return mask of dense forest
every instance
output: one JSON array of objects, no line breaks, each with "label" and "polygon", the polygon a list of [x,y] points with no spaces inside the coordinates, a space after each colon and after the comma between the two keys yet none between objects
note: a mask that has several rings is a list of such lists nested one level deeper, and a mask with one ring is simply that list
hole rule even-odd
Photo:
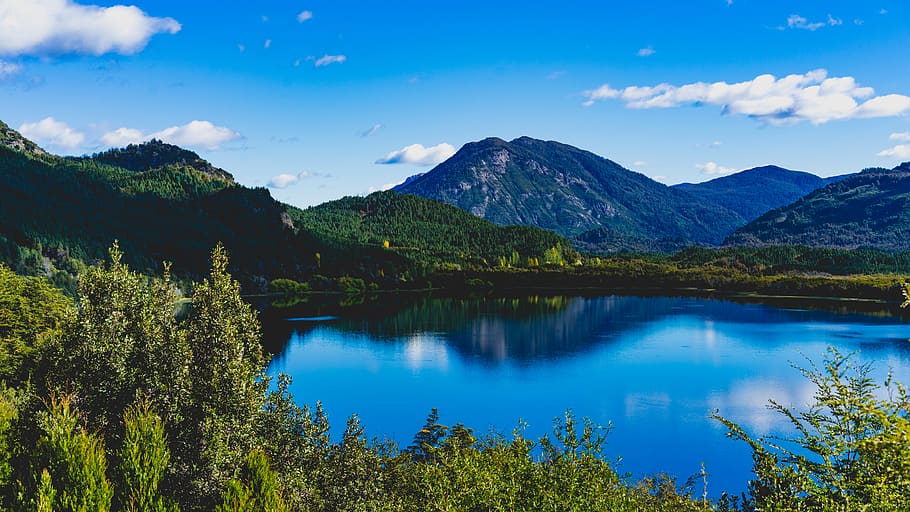
[{"label": "dense forest", "polygon": [[[170,261],[172,275],[188,283],[204,274],[209,250],[222,240],[232,255],[232,270],[248,292],[266,291],[269,280],[288,278],[304,281],[315,277],[335,279],[349,275],[388,287],[413,286],[413,281],[437,270],[492,265],[502,258],[524,262],[568,260],[578,256],[565,239],[551,233],[529,227],[499,227],[439,202],[389,192],[337,201],[303,211],[274,200],[266,189],[241,187],[226,173],[186,150],[156,141],[81,158],[64,158],[0,147],[0,260],[21,274],[51,277],[56,284],[75,293],[75,275],[88,264],[103,260],[107,248],[116,240],[123,249],[129,263],[145,273],[161,275],[161,261]],[[27,141],[9,130],[9,144],[28,149]]]},{"label": "dense forest", "polygon": [[535,441],[516,433],[478,435],[462,425],[445,426],[434,409],[407,448],[370,437],[354,415],[340,438],[329,437],[329,422],[320,405],[300,405],[288,394],[289,377],[267,380],[263,372],[269,358],[260,347],[258,315],[239,296],[239,284],[231,277],[225,249],[215,248],[208,276],[193,286],[192,304],[185,305],[167,273],[151,278],[130,269],[115,245],[107,263],[90,266],[81,273],[75,302],[39,278],[19,276],[0,265],[0,508],[10,510],[67,511],[502,510],[718,511],[731,510],[904,510],[910,505],[907,389],[890,383],[884,390],[869,379],[868,368],[851,366],[850,358],[833,352],[822,366],[804,372],[817,389],[814,407],[802,412],[777,408],[798,427],[796,441],[802,448],[791,453],[766,440],[754,438],[737,425],[717,415],[732,437],[753,447],[755,477],[744,495],[707,499],[707,471],[686,483],[661,475],[634,482],[616,472],[604,454],[607,429],[569,414],[555,420],[553,433]]},{"label": "dense forest", "polygon": [[820,246],[851,248],[872,247],[888,250],[908,250],[910,226],[910,161],[891,169],[871,168],[830,184],[787,206],[768,212],[731,235],[724,243],[739,245],[767,245],[808,244]]}]

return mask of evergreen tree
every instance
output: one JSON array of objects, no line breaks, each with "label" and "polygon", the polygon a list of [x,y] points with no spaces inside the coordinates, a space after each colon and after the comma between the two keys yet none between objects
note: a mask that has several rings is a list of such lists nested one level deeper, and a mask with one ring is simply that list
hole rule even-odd
[{"label": "evergreen tree", "polygon": [[38,505],[45,506],[52,501],[54,512],[105,512],[110,511],[113,489],[106,476],[107,466],[103,442],[100,438],[87,432],[80,424],[79,415],[72,409],[70,396],[51,400],[50,409],[40,417],[40,424],[43,434],[38,444],[46,467],[42,472]]},{"label": "evergreen tree", "polygon": [[125,426],[125,436],[119,452],[120,466],[119,464],[120,486],[118,491],[121,510],[128,512],[167,512],[176,510],[176,506],[162,495],[159,488],[170,460],[170,455],[167,445],[164,426],[160,417],[152,411],[148,400],[142,399],[126,410],[124,422]]}]

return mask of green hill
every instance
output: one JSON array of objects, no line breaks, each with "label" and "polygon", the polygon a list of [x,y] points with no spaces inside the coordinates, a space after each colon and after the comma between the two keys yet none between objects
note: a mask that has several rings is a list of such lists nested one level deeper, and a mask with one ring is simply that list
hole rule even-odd
[{"label": "green hill", "polygon": [[685,191],[707,202],[713,203],[733,211],[740,215],[746,221],[751,221],[769,211],[789,204],[826,184],[826,180],[809,173],[785,169],[770,165],[746,170],[698,184],[686,183],[675,185],[671,188]]},{"label": "green hill", "polygon": [[802,245],[849,248],[865,247],[889,250],[910,250],[910,161],[890,170],[878,168],[868,169],[830,184],[787,206],[769,212],[732,234],[724,243],[730,245]]},{"label": "green hill", "polygon": [[551,257],[556,261],[574,259],[577,255],[566,239],[554,233],[527,226],[498,226],[449,205],[416,196],[389,191],[375,193],[365,197],[347,197],[296,212],[293,221],[328,247],[354,246],[384,248],[388,252],[417,262],[462,264],[486,266],[499,265],[502,258],[506,258],[509,266],[526,266],[529,257],[545,264],[547,250],[558,249]]},{"label": "green hill", "polygon": [[575,255],[565,238],[531,227],[498,227],[440,202],[392,193],[378,193],[365,198],[347,198],[303,211],[273,199],[266,188],[248,188],[235,183],[230,174],[184,149],[156,141],[78,158],[62,158],[45,153],[4,124],[3,137],[11,146],[0,145],[0,261],[24,274],[47,275],[69,288],[81,265],[106,257],[108,249],[117,239],[128,263],[148,273],[160,273],[162,261],[171,261],[173,274],[193,279],[206,271],[211,248],[221,241],[231,255],[232,270],[250,291],[264,290],[269,280],[281,277],[304,280],[316,275],[332,276],[355,275],[377,282],[431,272],[439,268],[498,265],[504,257],[507,264],[526,265],[531,257],[533,262],[562,261]]}]

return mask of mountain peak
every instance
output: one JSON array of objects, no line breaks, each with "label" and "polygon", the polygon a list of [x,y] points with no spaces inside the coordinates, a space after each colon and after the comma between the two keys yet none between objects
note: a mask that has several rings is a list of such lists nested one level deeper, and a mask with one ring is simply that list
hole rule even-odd
[{"label": "mountain peak", "polygon": [[22,135],[17,131],[11,128],[0,120],[0,146],[4,146],[20,152],[41,156],[49,154],[33,142]]},{"label": "mountain peak", "polygon": [[493,137],[466,144],[453,156],[419,178],[399,186],[395,190],[446,202],[498,224],[528,225],[553,230],[566,236],[578,236],[590,231],[606,228],[617,235],[608,240],[601,236],[595,238],[605,241],[597,249],[630,248],[629,241],[652,240],[657,247],[666,240],[718,243],[743,222],[739,215],[725,208],[702,204],[693,196],[674,190],[593,153],[565,144],[523,136],[509,142]]},{"label": "mountain peak", "polygon": [[806,172],[789,170],[775,165],[765,165],[695,184],[685,183],[673,186],[705,201],[716,203],[738,213],[745,221],[752,221],[770,210],[784,206],[824,186],[825,180],[815,175]]},{"label": "mountain peak", "polygon": [[94,154],[90,158],[97,161],[137,172],[141,172],[170,165],[184,165],[189,166],[199,171],[229,182],[233,182],[233,176],[226,171],[215,166],[203,159],[195,152],[155,139],[139,144],[131,144],[123,148],[114,148],[104,152]]}]

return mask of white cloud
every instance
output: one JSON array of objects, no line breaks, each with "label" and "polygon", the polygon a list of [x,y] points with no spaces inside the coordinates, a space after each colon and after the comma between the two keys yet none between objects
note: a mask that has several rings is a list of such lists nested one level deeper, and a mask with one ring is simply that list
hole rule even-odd
[{"label": "white cloud", "polygon": [[240,53],[241,51],[241,53],[245,52],[246,48],[247,47],[243,44],[238,44],[237,47]]},{"label": "white cloud", "polygon": [[0,81],[4,80],[13,76],[17,74],[21,71],[22,67],[18,64],[0,60]]},{"label": "white cloud", "polygon": [[152,134],[151,137],[173,144],[182,146],[199,147],[211,150],[219,150],[221,144],[240,138],[241,134],[226,127],[216,126],[209,121],[201,121],[195,120],[181,126],[173,126]]},{"label": "white cloud", "polygon": [[344,55],[329,55],[327,54],[319,58],[312,57],[308,57],[308,60],[314,60],[315,67],[322,67],[337,63],[344,63],[348,58]]},{"label": "white cloud", "polygon": [[211,150],[221,149],[221,144],[240,138],[241,134],[228,128],[215,125],[209,121],[201,121],[195,120],[184,125],[170,127],[154,133],[146,134],[139,130],[131,128],[121,128],[104,134],[99,140],[104,144],[111,147],[139,143],[154,139],[180,146],[200,148]]},{"label": "white cloud", "polygon": [[270,188],[283,189],[295,185],[304,179],[311,178],[330,178],[333,176],[329,173],[324,173],[305,171],[303,171],[297,174],[280,174],[275,176],[270,179],[267,185]]},{"label": "white cloud", "polygon": [[271,39],[267,39],[264,41],[264,45],[263,45],[265,49],[269,49],[271,47],[272,41]]},{"label": "white cloud", "polygon": [[361,136],[364,137],[369,137],[374,135],[382,128],[382,124],[378,123],[377,123],[365,131],[361,132]]},{"label": "white cloud", "polygon": [[160,33],[176,34],[182,27],[175,19],[151,17],[135,6],[117,5],[106,7],[78,4],[71,0],[5,0],[0,3],[0,55],[33,55],[84,54],[99,55],[111,52],[123,54],[133,54],[143,49],[153,35]]},{"label": "white cloud", "polygon": [[701,164],[696,164],[695,167],[702,171],[703,174],[710,175],[723,175],[733,173],[737,171],[737,169],[723,166],[712,161]]},{"label": "white cloud", "polygon": [[119,129],[103,134],[100,139],[101,143],[108,147],[123,147],[132,144],[139,144],[149,139],[140,130],[128,128],[119,128]]},{"label": "white cloud", "polygon": [[410,164],[424,166],[430,166],[438,164],[444,161],[455,154],[455,148],[451,145],[446,143],[442,143],[428,148],[420,144],[416,144],[410,145],[400,150],[391,152],[384,157],[376,160],[376,164]]},{"label": "white cloud", "polygon": [[40,144],[48,144],[69,149],[73,149],[79,146],[84,142],[85,138],[84,134],[73,129],[63,122],[55,120],[53,117],[48,117],[40,121],[33,123],[26,123],[20,126],[18,130],[23,136]]},{"label": "white cloud", "polygon": [[649,164],[645,161],[640,160],[633,162],[633,166],[637,168],[647,167],[648,165]]},{"label": "white cloud", "polygon": [[838,18],[835,18],[829,13],[826,21],[809,22],[806,18],[796,14],[791,14],[787,20],[787,28],[794,29],[800,29],[814,31],[827,26],[839,26],[843,24],[842,20]]},{"label": "white cloud", "polygon": [[313,18],[313,14],[312,12],[308,10],[304,10],[297,15],[297,18],[298,22],[302,23],[309,20]]},{"label": "white cloud", "polygon": [[888,149],[882,151],[877,154],[878,156],[887,157],[905,160],[910,158],[910,144],[900,144]]},{"label": "white cloud", "polygon": [[655,54],[656,52],[651,46],[647,46],[649,47],[642,48],[637,51],[637,55],[640,57],[647,57]]},{"label": "white cloud", "polygon": [[736,83],[718,82],[711,83],[699,82],[678,86],[663,83],[655,86],[630,86],[623,89],[614,89],[607,84],[583,93],[586,99],[584,106],[590,106],[599,100],[621,99],[628,108],[640,109],[711,105],[720,106],[725,115],[743,115],[771,124],[784,124],[805,121],[820,124],[839,119],[885,117],[896,116],[910,112],[910,97],[897,94],[874,96],[874,88],[858,86],[853,77],[828,77],[825,69],[819,69],[803,74],[793,74],[778,79],[772,74],[760,75],[751,80]]},{"label": "white cloud", "polygon": [[910,142],[910,132],[903,132],[901,133],[892,133],[888,139],[895,141]]},{"label": "white cloud", "polygon": [[295,184],[299,182],[300,179],[298,175],[286,174],[280,174],[271,178],[268,183],[268,187],[273,188],[282,189]]}]

